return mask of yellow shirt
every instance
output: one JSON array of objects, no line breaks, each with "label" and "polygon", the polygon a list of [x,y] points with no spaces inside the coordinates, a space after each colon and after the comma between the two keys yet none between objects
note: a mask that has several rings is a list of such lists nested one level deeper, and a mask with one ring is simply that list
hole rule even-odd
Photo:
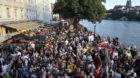
[{"label": "yellow shirt", "polygon": [[126,52],[126,55],[130,61],[131,57],[132,59],[132,54],[130,52]]},{"label": "yellow shirt", "polygon": [[74,68],[73,64],[69,64],[68,67],[68,69],[67,69],[69,73],[73,71],[74,69]]},{"label": "yellow shirt", "polygon": [[84,48],[83,51],[85,54],[88,50],[88,48]]}]

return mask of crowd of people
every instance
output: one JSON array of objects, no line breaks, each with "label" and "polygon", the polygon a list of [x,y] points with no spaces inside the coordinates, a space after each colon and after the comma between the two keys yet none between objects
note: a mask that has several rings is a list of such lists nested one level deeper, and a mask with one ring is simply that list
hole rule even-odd
[{"label": "crowd of people", "polygon": [[107,37],[101,37],[101,36],[90,31],[86,28],[80,25],[76,28],[72,25],[64,26],[59,25],[61,26],[58,26],[50,27],[51,31],[47,31],[47,27],[40,28],[34,31],[36,33],[34,36],[40,35],[46,37],[46,40],[31,40],[27,42],[13,43],[15,44],[9,43],[6,44],[8,45],[1,44],[0,47],[0,78],[139,78],[139,73],[136,72],[139,71],[140,67],[139,68],[139,63],[135,63],[138,56],[138,52],[135,46],[130,46],[126,47],[120,43],[119,39],[118,37],[111,39],[113,38]]}]

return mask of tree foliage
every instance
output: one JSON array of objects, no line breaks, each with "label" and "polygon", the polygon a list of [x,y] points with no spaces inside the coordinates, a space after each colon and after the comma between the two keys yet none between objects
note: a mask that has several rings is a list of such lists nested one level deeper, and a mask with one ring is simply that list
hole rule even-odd
[{"label": "tree foliage", "polygon": [[110,18],[114,20],[117,20],[123,18],[121,17],[125,17],[129,19],[127,20],[133,20],[140,21],[140,13],[136,13],[138,12],[134,10],[132,10],[128,12],[123,12],[123,10],[109,10],[106,12],[111,14],[107,15],[106,19],[107,18]]},{"label": "tree foliage", "polygon": [[61,17],[64,19],[70,19],[74,21],[76,23],[78,23],[81,19],[85,19],[94,23],[96,23],[98,21],[100,22],[103,18],[104,20],[106,10],[105,9],[105,5],[104,7],[103,2],[105,2],[105,0],[56,0],[58,1],[54,4],[54,8],[53,12],[56,14],[57,12],[60,16]]},{"label": "tree foliage", "polygon": [[116,10],[118,11],[113,11],[111,17],[113,18],[111,19],[117,20],[115,19],[119,19],[124,16],[124,13],[120,10]]},{"label": "tree foliage", "polygon": [[128,19],[131,20],[137,20],[138,18],[138,14],[136,12],[132,11],[130,11],[127,15]]}]

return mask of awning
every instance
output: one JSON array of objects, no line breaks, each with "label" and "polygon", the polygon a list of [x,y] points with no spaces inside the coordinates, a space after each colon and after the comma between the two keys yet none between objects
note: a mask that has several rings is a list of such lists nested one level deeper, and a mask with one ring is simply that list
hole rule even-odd
[{"label": "awning", "polygon": [[12,28],[18,30],[16,31],[27,30],[37,28],[39,27],[39,23],[35,22],[21,22],[23,23],[19,22],[21,23],[8,24],[5,24],[4,27],[7,27]]}]

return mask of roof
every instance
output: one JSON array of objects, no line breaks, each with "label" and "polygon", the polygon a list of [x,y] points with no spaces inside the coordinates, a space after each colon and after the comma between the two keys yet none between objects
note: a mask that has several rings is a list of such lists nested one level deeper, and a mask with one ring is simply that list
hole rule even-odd
[{"label": "roof", "polygon": [[20,23],[6,24],[2,26],[7,27],[15,29],[18,31],[23,30],[29,29],[33,29],[39,27],[39,23],[35,22],[20,22]]}]

